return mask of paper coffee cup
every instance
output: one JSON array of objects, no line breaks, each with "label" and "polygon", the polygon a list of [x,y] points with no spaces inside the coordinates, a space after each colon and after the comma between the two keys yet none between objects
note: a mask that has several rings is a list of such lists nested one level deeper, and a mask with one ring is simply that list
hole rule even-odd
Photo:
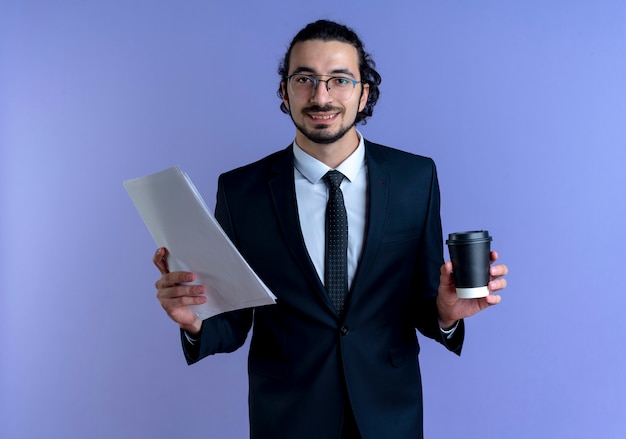
[{"label": "paper coffee cup", "polygon": [[450,233],[446,242],[447,243],[453,268],[453,274],[455,282],[457,297],[462,299],[479,298],[489,296],[489,290],[487,286],[490,279],[489,271],[490,265],[490,243],[493,239],[489,235],[488,231],[480,230],[475,231]]}]

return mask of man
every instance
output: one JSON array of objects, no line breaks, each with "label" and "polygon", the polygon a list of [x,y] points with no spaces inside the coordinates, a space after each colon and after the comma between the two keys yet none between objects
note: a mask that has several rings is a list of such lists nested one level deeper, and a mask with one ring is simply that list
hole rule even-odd
[{"label": "man", "polygon": [[[370,116],[377,99],[380,77],[357,35],[347,27],[328,21],[318,21],[303,28],[292,41],[279,71],[281,108],[290,115],[297,129],[294,144],[259,161],[219,176],[216,218],[255,271],[277,297],[276,305],[230,312],[200,322],[187,307],[205,302],[205,287],[181,285],[194,278],[193,273],[168,272],[165,249],[159,249],[153,259],[163,276],[156,282],[158,299],[170,317],[179,324],[185,357],[190,364],[217,352],[231,352],[242,346],[253,324],[249,356],[249,408],[251,437],[265,439],[391,438],[398,439],[422,437],[422,396],[418,358],[419,348],[415,328],[459,355],[464,337],[463,319],[500,302],[500,295],[492,294],[483,299],[457,300],[450,262],[443,264],[442,236],[439,209],[439,190],[434,163],[429,159],[372,143],[362,138],[354,125]],[[506,265],[491,266],[490,292],[505,288]],[[342,173],[325,177],[333,169]]]}]

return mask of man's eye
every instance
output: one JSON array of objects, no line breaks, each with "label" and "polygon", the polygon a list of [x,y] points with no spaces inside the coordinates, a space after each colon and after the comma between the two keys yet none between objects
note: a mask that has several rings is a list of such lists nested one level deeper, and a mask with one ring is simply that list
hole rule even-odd
[{"label": "man's eye", "polygon": [[296,78],[296,82],[300,84],[308,84],[313,82],[311,78],[307,76],[297,76]]},{"label": "man's eye", "polygon": [[346,78],[338,77],[337,78],[333,78],[333,84],[336,86],[344,87],[349,85],[353,82],[352,81]]}]

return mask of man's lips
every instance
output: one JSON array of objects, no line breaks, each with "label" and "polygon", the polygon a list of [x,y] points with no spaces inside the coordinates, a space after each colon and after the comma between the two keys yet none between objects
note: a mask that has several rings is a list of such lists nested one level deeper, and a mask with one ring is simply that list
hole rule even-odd
[{"label": "man's lips", "polygon": [[324,114],[313,114],[309,113],[308,116],[312,118],[313,120],[318,121],[328,121],[333,119],[340,113]]},{"label": "man's lips", "polygon": [[304,114],[317,123],[328,123],[333,121],[342,113],[341,109],[329,106],[321,107],[323,106],[311,106],[303,110]]}]

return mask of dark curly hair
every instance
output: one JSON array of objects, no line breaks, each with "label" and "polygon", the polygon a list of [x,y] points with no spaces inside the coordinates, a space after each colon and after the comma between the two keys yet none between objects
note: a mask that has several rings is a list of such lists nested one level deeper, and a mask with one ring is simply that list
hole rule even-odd
[{"label": "dark curly hair", "polygon": [[[372,116],[374,107],[378,100],[380,93],[379,86],[382,80],[381,76],[375,69],[375,63],[371,55],[364,50],[364,46],[361,40],[353,30],[343,25],[327,20],[320,20],[311,23],[298,32],[291,42],[284,58],[279,65],[278,72],[281,78],[280,84],[286,84],[288,77],[290,56],[295,43],[313,40],[332,41],[338,41],[350,44],[357,49],[359,60],[359,68],[361,79],[363,84],[369,84],[369,93],[366,105],[362,111],[358,113],[355,123],[360,123],[365,124],[368,117]],[[283,113],[289,114],[289,109],[281,102],[280,108]],[[283,97],[281,86],[279,85],[278,91],[278,95],[282,102]]]}]

